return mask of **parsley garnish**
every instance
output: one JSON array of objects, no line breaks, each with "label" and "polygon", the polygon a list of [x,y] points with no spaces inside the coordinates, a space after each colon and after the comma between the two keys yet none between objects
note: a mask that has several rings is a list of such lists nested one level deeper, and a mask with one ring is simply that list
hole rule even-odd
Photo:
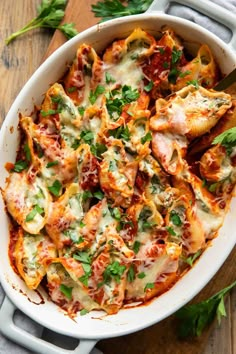
[{"label": "parsley garnish", "polygon": [[93,132],[89,130],[85,130],[83,131],[82,131],[80,135],[80,139],[84,140],[84,142],[90,145],[93,142],[94,138]]},{"label": "parsley garnish", "polygon": [[83,309],[80,311],[80,315],[83,316],[87,314],[88,313],[90,312],[86,309]]},{"label": "parsley garnish", "polygon": [[171,69],[168,76],[168,81],[173,84],[175,84],[178,76],[180,72],[176,67],[175,67]]},{"label": "parsley garnish", "polygon": [[151,79],[151,82],[150,80],[148,84],[144,86],[144,90],[147,92],[150,92],[152,89],[154,85],[153,81]]},{"label": "parsley garnish", "polygon": [[136,240],[133,245],[133,250],[136,255],[139,251],[141,244],[140,242]]},{"label": "parsley garnish", "polygon": [[172,210],[170,214],[170,219],[172,223],[176,226],[181,226],[182,224],[181,218],[180,217],[176,211],[174,210]]},{"label": "parsley garnish", "polygon": [[46,166],[46,168],[50,168],[51,167],[59,164],[59,161],[57,160],[49,162],[48,162]]},{"label": "parsley garnish", "polygon": [[153,289],[155,285],[154,283],[147,283],[144,289],[144,292],[149,289]]},{"label": "parsley garnish", "polygon": [[142,279],[147,276],[146,275],[144,272],[140,272],[137,276],[139,279]]},{"label": "parsley garnish", "polygon": [[92,5],[92,10],[96,18],[97,17],[102,18],[102,22],[110,19],[129,15],[138,14],[145,12],[149,7],[153,1],[154,0],[142,0],[144,1],[136,0],[131,0],[127,1],[127,5],[125,7],[121,1],[117,0],[102,0],[104,1],[99,1],[94,5]]},{"label": "parsley garnish", "polygon": [[115,83],[115,79],[113,78],[109,72],[105,72],[105,76],[106,84],[113,83]]},{"label": "parsley garnish", "polygon": [[199,87],[199,85],[198,80],[189,80],[191,81],[187,81],[186,84],[189,85],[193,85],[197,90]]},{"label": "parsley garnish", "polygon": [[53,115],[61,112],[61,109],[56,109],[58,110],[53,109],[49,109],[48,111],[41,110],[40,112],[43,117],[45,117],[49,115]]},{"label": "parsley garnish", "polygon": [[100,159],[103,157],[101,156],[107,149],[106,145],[98,143],[97,143],[95,144],[94,144],[90,146],[90,150],[93,155],[99,159]]},{"label": "parsley garnish", "polygon": [[78,33],[75,28],[73,23],[67,23],[60,25],[62,19],[63,19],[65,12],[64,10],[66,6],[67,2],[66,0],[42,0],[41,4],[37,7],[37,16],[21,29],[14,33],[9,36],[5,41],[7,45],[13,40],[26,32],[40,27],[52,29],[57,29],[61,30],[64,35],[68,38],[72,38],[74,36]]},{"label": "parsley garnish", "polygon": [[192,267],[194,263],[195,260],[202,254],[202,250],[198,250],[196,253],[186,258],[182,256],[182,258],[181,256],[182,261],[186,263]]},{"label": "parsley garnish", "polygon": [[120,283],[121,276],[122,276],[126,269],[126,266],[124,265],[119,265],[121,264],[117,261],[114,261],[114,262],[108,265],[105,270],[103,274],[104,283],[106,284],[110,282],[113,278],[114,279],[116,283]]},{"label": "parsley garnish", "polygon": [[108,131],[110,132],[108,132],[110,136],[112,136],[117,139],[123,139],[124,141],[128,141],[130,140],[130,136],[131,134],[129,130],[128,126],[123,126],[123,125],[115,129],[111,130]]},{"label": "parsley garnish", "polygon": [[134,264],[131,264],[129,269],[127,273],[127,278],[128,282],[133,282],[135,279],[135,271]]},{"label": "parsley garnish", "polygon": [[221,317],[226,316],[226,312],[224,302],[224,298],[227,293],[236,285],[236,281],[220,291],[208,299],[196,304],[193,304],[185,306],[176,312],[175,316],[180,320],[178,327],[178,333],[181,338],[189,336],[200,336],[202,332],[214,319],[217,314],[218,321],[220,324]]},{"label": "parsley garnish", "polygon": [[77,89],[77,87],[68,87],[67,90],[69,93],[72,93],[76,91]]},{"label": "parsley garnish", "polygon": [[96,91],[91,91],[89,96],[89,100],[91,104],[94,104],[96,101],[99,95],[105,92],[105,87],[101,85],[98,85],[95,90]]},{"label": "parsley garnish", "polygon": [[82,195],[82,200],[85,201],[89,198],[92,198],[93,196],[92,192],[88,190],[85,190]]},{"label": "parsley garnish", "polygon": [[26,169],[28,166],[28,162],[24,160],[19,160],[14,164],[14,168],[13,166],[12,171],[19,173]]},{"label": "parsley garnish", "polygon": [[172,227],[167,226],[166,229],[168,231],[170,235],[175,236],[176,236],[176,234]]},{"label": "parsley garnish", "polygon": [[36,205],[35,205],[33,209],[31,210],[29,214],[27,214],[25,221],[28,222],[32,221],[35,217],[37,214],[42,215],[44,212],[44,208],[43,210],[40,206]]},{"label": "parsley garnish", "polygon": [[60,194],[62,187],[62,185],[59,180],[55,180],[53,184],[51,185],[53,186],[49,186],[48,189],[54,196],[58,197]]},{"label": "parsley garnish", "polygon": [[26,143],[23,148],[23,149],[25,153],[26,160],[29,162],[31,161],[31,154],[30,149],[28,144]]},{"label": "parsley garnish", "polygon": [[104,195],[102,191],[100,190],[99,190],[95,192],[94,191],[93,196],[99,200],[102,200],[104,197]]},{"label": "parsley garnish", "polygon": [[178,50],[175,46],[172,51],[172,55],[171,60],[172,64],[176,64],[180,59],[182,55],[182,50]]},{"label": "parsley garnish", "polygon": [[236,126],[225,131],[216,137],[214,139],[212,143],[213,144],[220,144],[226,148],[228,154],[230,155],[232,153],[232,149],[235,145],[236,147]]},{"label": "parsley garnish", "polygon": [[150,131],[145,135],[145,136],[141,138],[141,143],[144,144],[147,142],[151,141],[152,139],[152,135]]},{"label": "parsley garnish", "polygon": [[85,109],[84,107],[78,107],[78,109],[77,107],[78,111],[82,117],[84,115]]},{"label": "parsley garnish", "polygon": [[61,284],[60,286],[60,290],[70,301],[72,298],[72,293],[73,287],[69,287],[64,284]]}]

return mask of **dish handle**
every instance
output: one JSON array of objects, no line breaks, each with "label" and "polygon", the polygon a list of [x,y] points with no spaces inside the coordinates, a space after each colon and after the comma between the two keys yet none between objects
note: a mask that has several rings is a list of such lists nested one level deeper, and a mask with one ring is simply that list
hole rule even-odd
[{"label": "dish handle", "polygon": [[232,31],[232,35],[231,39],[228,44],[232,50],[236,51],[236,17],[233,13],[219,5],[216,4],[209,0],[154,0],[147,12],[158,11],[165,12],[168,8],[169,5],[173,2],[178,3],[182,5],[185,5],[204,14],[220,23],[224,25]]},{"label": "dish handle", "polygon": [[0,330],[3,335],[20,345],[39,354],[96,354],[102,354],[102,352],[94,347],[98,341],[96,340],[80,339],[79,345],[73,350],[67,350],[50,343],[40,338],[38,338],[29,333],[15,325],[13,318],[16,308],[10,300],[6,296],[0,310],[0,321],[1,325]]}]

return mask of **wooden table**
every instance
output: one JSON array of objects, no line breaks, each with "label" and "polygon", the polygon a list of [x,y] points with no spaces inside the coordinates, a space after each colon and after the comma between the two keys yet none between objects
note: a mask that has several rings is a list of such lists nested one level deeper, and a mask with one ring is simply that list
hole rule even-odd
[{"label": "wooden table", "polygon": [[[57,33],[48,51],[46,51],[52,38],[50,31],[42,30],[36,30],[21,37],[7,47],[4,43],[4,39],[14,31],[20,28],[36,15],[36,7],[40,0],[9,0],[5,1],[1,0],[0,5],[1,20],[0,27],[1,42],[0,43],[0,89],[1,94],[0,107],[0,125],[3,120],[13,101],[20,89],[46,56],[56,48],[63,40],[63,36]],[[208,329],[204,333],[200,338],[181,342],[176,338],[173,325],[173,316],[152,327],[143,331],[125,337],[107,340],[100,342],[98,346],[103,350],[105,354],[175,354],[236,354],[236,288],[231,293],[226,302],[227,318],[223,319],[220,327],[215,323]],[[194,300],[194,302],[200,301],[208,297],[233,281],[235,277],[236,248],[230,256],[221,269],[213,279]],[[81,30],[96,22],[89,11],[91,3],[95,3],[97,1],[85,0],[76,0],[80,7],[80,12],[76,19],[78,24],[78,29]]]}]

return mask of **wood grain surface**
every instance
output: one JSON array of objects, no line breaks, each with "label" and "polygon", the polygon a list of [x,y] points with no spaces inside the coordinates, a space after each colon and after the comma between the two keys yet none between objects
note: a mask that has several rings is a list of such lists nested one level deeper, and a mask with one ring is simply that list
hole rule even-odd
[{"label": "wood grain surface", "polygon": [[[45,30],[36,30],[21,37],[8,46],[4,45],[4,39],[10,34],[25,25],[36,13],[36,7],[40,0],[10,0],[6,1],[0,0],[1,21],[0,26],[0,90],[1,94],[0,107],[0,123],[1,123],[20,89],[44,59],[66,40],[58,30],[53,34]],[[223,319],[220,326],[215,322],[198,338],[181,341],[176,337],[176,328],[177,324],[174,315],[151,327],[130,335],[101,341],[97,346],[106,354],[224,354],[236,354],[236,289],[234,289],[226,300],[227,318]],[[207,298],[235,280],[236,249],[234,249],[225,263],[215,276],[192,302],[197,302]],[[81,31],[97,22],[90,10],[91,3],[96,3],[96,1],[86,0],[69,0],[64,21],[76,23],[77,30]]]}]

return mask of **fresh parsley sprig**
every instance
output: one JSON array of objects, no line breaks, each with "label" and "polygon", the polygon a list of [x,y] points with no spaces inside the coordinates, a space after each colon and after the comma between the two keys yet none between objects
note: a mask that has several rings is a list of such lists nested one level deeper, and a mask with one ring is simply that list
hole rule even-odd
[{"label": "fresh parsley sprig", "polygon": [[128,0],[126,6],[122,4],[122,1],[116,0],[104,0],[102,1],[98,1],[96,5],[92,5],[92,10],[95,16],[101,18],[103,22],[104,21],[111,20],[109,19],[125,16],[143,13],[147,10],[153,1],[154,0],[142,0],[144,1],[136,0]]},{"label": "fresh parsley sprig", "polygon": [[19,36],[31,30],[42,27],[43,28],[60,29],[67,38],[71,38],[78,33],[74,26],[72,23],[60,25],[65,13],[65,8],[68,0],[42,0],[41,4],[37,7],[37,16],[34,18],[22,28],[9,36],[5,41],[7,45],[13,40]]},{"label": "fresh parsley sprig", "polygon": [[236,281],[230,285],[217,293],[208,299],[198,303],[185,306],[178,311],[177,311],[175,315],[180,321],[178,328],[178,333],[181,338],[189,336],[200,336],[203,331],[214,319],[217,314],[219,324],[222,316],[226,316],[226,312],[224,302],[225,295],[236,285]]},{"label": "fresh parsley sprig", "polygon": [[212,143],[213,144],[220,144],[226,148],[228,154],[231,154],[232,150],[232,148],[236,146],[236,126],[225,131],[219,135],[215,137]]}]

